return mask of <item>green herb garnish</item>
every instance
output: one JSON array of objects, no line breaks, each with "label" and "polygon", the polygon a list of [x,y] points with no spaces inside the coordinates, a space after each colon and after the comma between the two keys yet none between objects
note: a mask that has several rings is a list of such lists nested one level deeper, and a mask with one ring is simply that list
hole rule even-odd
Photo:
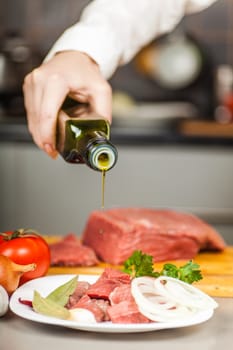
[{"label": "green herb garnish", "polygon": [[153,266],[153,257],[147,254],[142,253],[142,251],[137,250],[125,261],[124,266],[124,272],[128,273],[129,274],[133,277],[146,276],[158,277],[159,273],[154,271]]},{"label": "green herb garnish", "polygon": [[129,273],[132,277],[147,276],[157,277],[162,276],[167,276],[172,277],[191,284],[202,279],[203,278],[201,272],[199,268],[200,266],[191,260],[183,266],[179,267],[173,264],[169,263],[164,264],[163,269],[159,272],[154,270],[153,257],[147,254],[142,253],[140,250],[136,250],[124,263],[124,272]]},{"label": "green herb garnish", "polygon": [[199,268],[200,266],[196,263],[192,262],[192,260],[189,261],[184,265],[180,267],[175,266],[174,264],[168,263],[164,265],[162,270],[160,271],[160,275],[172,277],[176,278],[180,280],[188,283],[191,284],[200,280],[203,278],[201,272]]}]

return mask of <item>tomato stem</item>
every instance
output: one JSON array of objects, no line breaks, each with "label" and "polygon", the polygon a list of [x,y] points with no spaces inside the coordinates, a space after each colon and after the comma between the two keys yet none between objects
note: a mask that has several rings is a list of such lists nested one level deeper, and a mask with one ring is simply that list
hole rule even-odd
[{"label": "tomato stem", "polygon": [[9,241],[16,238],[28,237],[39,236],[39,235],[35,230],[29,229],[25,229],[21,228],[9,233],[1,232],[0,231],[0,235],[5,241]]}]

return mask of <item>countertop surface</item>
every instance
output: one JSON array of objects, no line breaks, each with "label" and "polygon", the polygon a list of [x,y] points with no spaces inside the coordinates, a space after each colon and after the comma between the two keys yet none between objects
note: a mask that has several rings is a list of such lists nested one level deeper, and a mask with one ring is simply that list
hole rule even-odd
[{"label": "countertop surface", "polygon": [[215,298],[219,305],[211,319],[201,324],[194,326],[177,329],[163,330],[145,333],[118,334],[102,333],[98,333],[74,330],[61,327],[40,324],[19,318],[9,311],[4,317],[0,318],[0,349],[3,350],[38,350],[45,349],[68,350],[87,349],[106,350],[117,350],[121,349],[128,350],[154,349],[167,350],[198,350],[210,350],[229,349],[232,342],[233,304],[233,298]]}]

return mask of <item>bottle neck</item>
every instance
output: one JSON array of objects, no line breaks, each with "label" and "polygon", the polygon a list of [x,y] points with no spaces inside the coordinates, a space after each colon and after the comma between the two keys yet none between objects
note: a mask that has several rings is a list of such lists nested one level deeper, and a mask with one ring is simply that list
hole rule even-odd
[{"label": "bottle neck", "polygon": [[84,157],[88,166],[95,170],[102,171],[107,171],[114,167],[117,161],[117,152],[116,148],[112,143],[105,139],[101,139],[103,140],[95,140],[89,144],[85,153],[85,157]]}]

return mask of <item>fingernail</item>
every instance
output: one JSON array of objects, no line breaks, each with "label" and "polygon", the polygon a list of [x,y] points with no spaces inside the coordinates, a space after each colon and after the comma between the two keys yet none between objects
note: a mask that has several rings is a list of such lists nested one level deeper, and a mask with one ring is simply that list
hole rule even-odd
[{"label": "fingernail", "polygon": [[43,145],[43,147],[45,151],[51,158],[56,159],[58,154],[56,150],[55,150],[51,144],[50,144],[47,143]]}]

